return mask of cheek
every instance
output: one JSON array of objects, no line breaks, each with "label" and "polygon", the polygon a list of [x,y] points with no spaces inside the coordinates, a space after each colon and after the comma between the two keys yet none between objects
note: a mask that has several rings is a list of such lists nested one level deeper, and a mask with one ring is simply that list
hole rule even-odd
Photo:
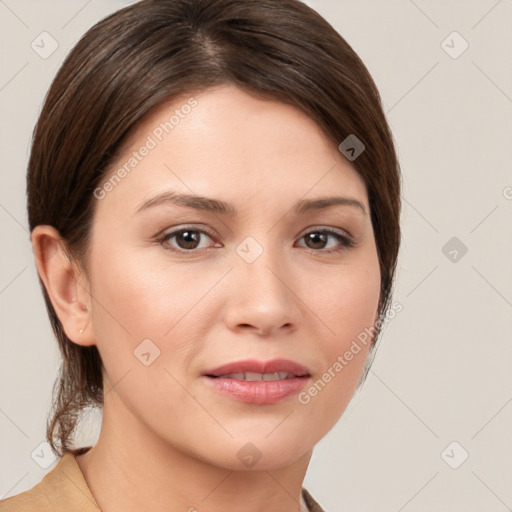
[{"label": "cheek", "polygon": [[[92,277],[93,285],[93,293],[97,299],[97,319],[106,324],[101,325],[106,328],[109,323],[115,331],[129,332],[132,337],[163,336],[182,315],[189,295],[194,296],[194,287],[198,284],[186,279],[182,272],[171,272],[169,266],[162,268],[140,251],[115,252],[111,246],[97,244],[103,249],[95,254],[94,273]],[[174,312],[171,317],[168,312]]]},{"label": "cheek", "polygon": [[304,297],[309,297],[311,308],[324,325],[326,333],[324,339],[327,347],[334,349],[342,349],[344,345],[365,329],[371,327],[376,319],[380,290],[380,274],[378,263],[367,266],[361,265],[350,266],[332,272],[330,278],[323,278],[317,279],[317,284],[313,289],[309,288],[309,293]]},{"label": "cheek", "polygon": [[371,337],[374,332],[373,327],[376,319],[380,290],[380,273],[377,260],[372,258],[372,264],[348,267],[333,275],[330,280],[321,279],[317,282],[323,286],[315,286],[313,294],[309,293],[311,308],[321,321],[323,336],[318,338],[318,351],[322,353],[323,367],[318,369],[317,380],[313,381],[310,388],[305,388],[300,403],[310,408],[310,414],[324,418],[326,428],[337,421],[351,399],[361,376],[371,344]]},{"label": "cheek", "polygon": [[[92,317],[97,345],[107,370],[116,371],[126,371],[136,362],[133,351],[145,339],[157,339],[171,325],[172,319],[161,315],[157,308],[161,302],[160,298],[169,284],[158,278],[157,273],[138,256],[123,248],[123,241],[108,236],[103,232],[97,234],[93,244],[94,250],[91,254],[91,292],[93,299]],[[173,300],[173,294],[168,292],[168,301]],[[156,321],[160,316],[160,324]]]},{"label": "cheek", "polygon": [[[210,313],[204,309],[207,301],[197,303],[218,278],[218,273],[207,272],[203,275],[177,265],[173,267],[163,258],[150,256],[156,251],[144,251],[139,249],[115,250],[116,245],[97,241],[97,251],[91,260],[94,271],[91,277],[94,300],[93,319],[97,345],[106,368],[113,378],[119,378],[130,369],[138,369],[141,365],[135,354],[145,346],[158,355],[153,367],[170,366],[173,360],[187,361],[191,353],[197,350],[197,345],[202,338],[201,329],[210,324],[197,320]],[[154,345],[144,340],[151,340]]]}]

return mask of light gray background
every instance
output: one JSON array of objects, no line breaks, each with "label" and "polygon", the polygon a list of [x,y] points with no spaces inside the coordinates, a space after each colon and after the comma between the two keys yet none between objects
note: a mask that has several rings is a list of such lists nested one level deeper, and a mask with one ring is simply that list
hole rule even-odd
[{"label": "light gray background", "polygon": [[[403,239],[395,297],[404,309],[388,324],[368,380],[337,425],[316,447],[304,485],[328,512],[470,511],[500,512],[512,509],[512,314],[512,0],[435,1],[431,0],[315,0],[307,2],[329,20],[361,57],[378,85],[396,142],[404,177]],[[51,389],[58,367],[58,354],[38,283],[27,230],[25,191],[25,174],[31,133],[48,86],[68,51],[83,33],[104,16],[132,2],[117,0],[59,1],[0,0],[2,64],[0,70],[1,137],[0,166],[0,222],[2,243],[0,273],[0,497],[12,496],[35,485],[56,463],[42,469],[30,455],[41,449]],[[60,47],[45,60],[30,47],[44,30],[50,33]],[[441,249],[454,236],[467,247],[468,253],[446,256]],[[452,32],[457,31],[470,47],[454,59],[463,44]],[[461,462],[465,450],[470,456],[457,470],[450,467]]]}]

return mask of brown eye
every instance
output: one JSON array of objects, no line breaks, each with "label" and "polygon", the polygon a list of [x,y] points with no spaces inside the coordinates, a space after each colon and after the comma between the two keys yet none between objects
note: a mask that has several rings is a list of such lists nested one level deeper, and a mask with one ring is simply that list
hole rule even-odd
[{"label": "brown eye", "polygon": [[[332,230],[316,230],[308,233],[302,237],[305,241],[307,248],[317,251],[330,252],[336,252],[355,245],[354,241],[348,236]],[[335,239],[334,245],[331,243],[329,247],[328,247],[330,239]]]},{"label": "brown eye", "polygon": [[[205,231],[191,228],[182,228],[182,229],[173,231],[168,233],[161,239],[161,243],[166,245],[167,249],[179,251],[188,252],[204,247],[199,247],[204,234],[207,238],[212,238]],[[174,243],[169,243],[174,239],[175,239]]]}]

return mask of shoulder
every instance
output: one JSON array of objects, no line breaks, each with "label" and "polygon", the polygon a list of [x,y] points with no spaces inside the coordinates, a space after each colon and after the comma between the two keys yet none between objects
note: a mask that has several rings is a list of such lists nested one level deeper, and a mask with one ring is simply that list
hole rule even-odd
[{"label": "shoulder", "polygon": [[52,470],[36,485],[30,489],[0,501],[0,512],[29,512],[33,511],[46,512],[53,512],[52,501],[52,495],[48,492],[51,486],[53,488],[55,473],[60,463],[60,460],[56,467]]},{"label": "shoulder", "polygon": [[30,489],[0,501],[0,512],[70,512],[79,510],[85,512],[98,512],[99,508],[95,502],[82,474],[73,454],[67,452],[52,470],[36,485]]},{"label": "shoulder", "polygon": [[49,512],[53,511],[49,497],[40,489],[41,483],[28,490],[0,501],[0,512],[30,512],[34,511],[45,512]]}]

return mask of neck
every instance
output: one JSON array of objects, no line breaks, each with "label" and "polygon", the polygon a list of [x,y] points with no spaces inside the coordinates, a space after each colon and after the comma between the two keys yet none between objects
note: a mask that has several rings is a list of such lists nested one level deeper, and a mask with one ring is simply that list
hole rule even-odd
[{"label": "neck", "polygon": [[223,512],[228,509],[240,512],[297,512],[307,511],[301,495],[302,485],[311,455],[311,450],[286,467],[266,470],[247,469],[243,470],[217,465],[183,448],[171,445],[154,434],[127,412],[121,418],[117,413],[115,422],[107,401],[104,405],[102,427],[97,443],[87,452],[76,456],[76,460],[92,493],[102,512],[121,510],[128,512],[137,512],[151,507],[152,512]]}]

